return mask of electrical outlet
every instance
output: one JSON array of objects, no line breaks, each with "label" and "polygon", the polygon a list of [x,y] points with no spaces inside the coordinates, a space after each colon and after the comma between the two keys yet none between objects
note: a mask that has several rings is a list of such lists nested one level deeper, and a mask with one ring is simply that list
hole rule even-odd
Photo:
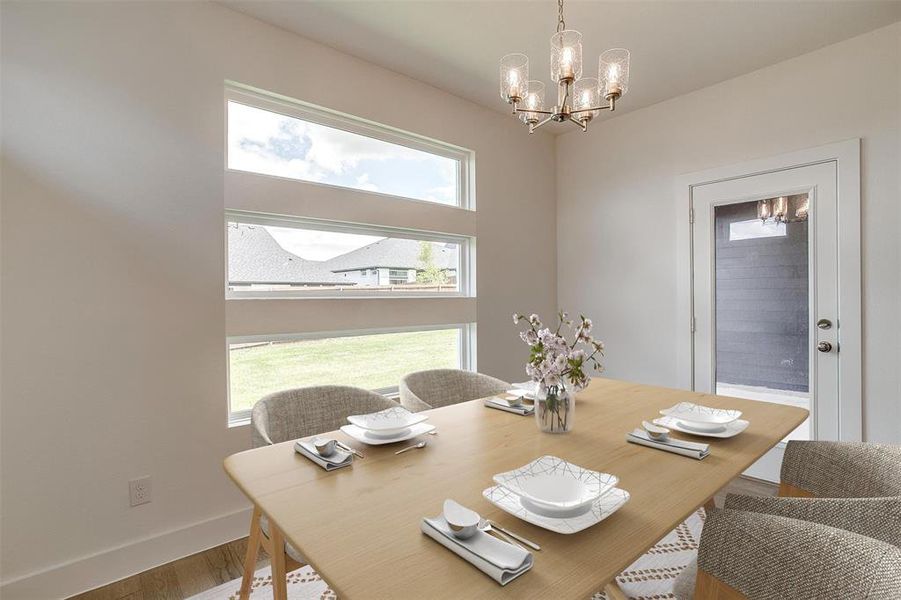
[{"label": "electrical outlet", "polygon": [[130,506],[133,507],[151,502],[151,476],[146,476],[144,477],[129,481],[129,492]]}]

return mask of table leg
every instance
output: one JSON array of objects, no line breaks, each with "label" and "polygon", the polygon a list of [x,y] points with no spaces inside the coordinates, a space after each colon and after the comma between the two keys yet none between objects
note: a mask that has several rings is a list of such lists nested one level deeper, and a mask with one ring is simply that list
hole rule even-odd
[{"label": "table leg", "polygon": [[604,586],[604,591],[608,599],[609,600],[628,600],[628,598],[618,585],[615,580],[613,580]]},{"label": "table leg", "polygon": [[286,580],[287,574],[285,548],[285,541],[282,533],[275,523],[269,520],[270,538],[274,550],[271,556],[271,564],[273,595],[273,600],[288,600]]},{"label": "table leg", "polygon": [[260,544],[261,531],[260,524],[260,510],[255,506],[253,510],[246,554],[244,564],[244,571],[239,596],[240,600],[248,600],[255,571]]},{"label": "table leg", "polygon": [[708,512],[714,509],[716,509],[715,498],[714,496],[711,496],[704,504],[703,506],[705,510],[705,512]]}]

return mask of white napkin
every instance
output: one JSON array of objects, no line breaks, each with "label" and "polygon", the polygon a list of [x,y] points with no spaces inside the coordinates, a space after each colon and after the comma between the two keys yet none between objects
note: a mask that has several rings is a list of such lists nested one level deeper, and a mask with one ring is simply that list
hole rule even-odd
[{"label": "white napkin", "polygon": [[523,416],[534,414],[534,405],[527,406],[523,404],[516,406],[512,406],[502,398],[496,396],[486,399],[484,403],[485,406],[509,412]]},{"label": "white napkin", "polygon": [[295,442],[294,448],[296,452],[304,456],[328,471],[330,471],[350,465],[353,461],[353,454],[345,451],[339,447],[336,447],[334,454],[328,457],[321,456],[310,442],[299,440]]},{"label": "white napkin", "polygon": [[686,456],[700,460],[706,457],[709,453],[709,445],[670,438],[663,440],[655,440],[651,438],[645,430],[636,428],[634,431],[627,435],[627,442],[634,443]]},{"label": "white napkin", "polygon": [[529,552],[479,530],[470,538],[462,540],[454,536],[442,515],[432,518],[422,518],[421,531],[476,567],[503,586],[527,571],[533,566],[533,555]]}]

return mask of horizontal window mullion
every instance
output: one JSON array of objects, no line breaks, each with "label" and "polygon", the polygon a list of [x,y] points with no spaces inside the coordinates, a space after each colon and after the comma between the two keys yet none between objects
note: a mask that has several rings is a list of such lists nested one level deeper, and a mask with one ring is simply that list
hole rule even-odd
[{"label": "horizontal window mullion", "polygon": [[475,322],[477,315],[476,299],[467,297],[402,298],[349,298],[333,299],[329,298],[285,299],[230,299],[226,301],[226,335],[232,337],[236,336],[280,334],[286,332],[307,332],[353,330],[393,327],[426,327],[457,323]]},{"label": "horizontal window mullion", "polygon": [[476,234],[476,214],[472,211],[424,201],[412,200],[388,195],[247,172],[229,170],[225,174],[225,207],[227,211],[233,211],[367,224],[394,228],[441,232],[455,235],[472,236]]}]

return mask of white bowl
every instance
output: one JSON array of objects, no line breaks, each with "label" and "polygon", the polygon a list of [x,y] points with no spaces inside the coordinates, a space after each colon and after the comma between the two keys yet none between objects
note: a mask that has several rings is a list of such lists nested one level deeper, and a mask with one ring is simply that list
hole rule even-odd
[{"label": "white bowl", "polygon": [[702,429],[706,426],[709,429],[715,429],[715,426],[722,426],[732,422],[741,417],[742,412],[737,410],[727,410],[708,407],[688,402],[681,402],[669,408],[658,411],[665,416],[673,417],[684,423],[689,423],[693,428]]},{"label": "white bowl", "polygon": [[377,436],[386,437],[400,434],[411,427],[428,419],[428,415],[415,414],[402,407],[393,407],[378,412],[362,415],[352,415],[347,417],[348,422]]},{"label": "white bowl", "polygon": [[535,506],[548,512],[568,513],[585,507],[610,490],[618,483],[618,478],[612,475],[585,469],[554,456],[544,456],[518,469],[495,475],[492,480]]}]

